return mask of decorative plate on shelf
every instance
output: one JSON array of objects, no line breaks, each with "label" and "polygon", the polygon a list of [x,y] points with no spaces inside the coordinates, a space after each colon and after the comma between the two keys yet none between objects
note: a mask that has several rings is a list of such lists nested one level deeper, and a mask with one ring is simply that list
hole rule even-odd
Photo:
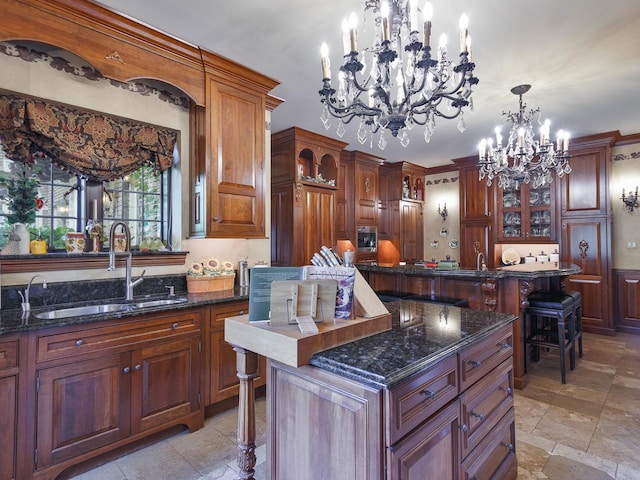
[{"label": "decorative plate on shelf", "polygon": [[449,242],[449,247],[453,249],[454,249],[458,248],[459,244],[459,241],[456,239],[451,239]]},{"label": "decorative plate on shelf", "polygon": [[439,240],[435,239],[431,242],[430,241],[430,246],[433,248],[438,248],[439,246]]},{"label": "decorative plate on shelf", "polygon": [[442,227],[440,231],[440,236],[443,237],[447,237],[449,233],[448,229],[446,227]]},{"label": "decorative plate on shelf", "polygon": [[508,248],[503,251],[502,256],[502,260],[503,264],[508,265],[514,265],[520,263],[520,256],[514,248]]}]

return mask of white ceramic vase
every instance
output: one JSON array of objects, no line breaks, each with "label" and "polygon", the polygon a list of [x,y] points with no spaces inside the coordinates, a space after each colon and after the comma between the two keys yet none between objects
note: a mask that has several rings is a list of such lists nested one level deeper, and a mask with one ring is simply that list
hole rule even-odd
[{"label": "white ceramic vase", "polygon": [[18,242],[19,247],[18,252],[19,255],[28,255],[30,252],[30,235],[24,223],[14,223],[12,229],[12,233],[20,237],[19,244]]}]

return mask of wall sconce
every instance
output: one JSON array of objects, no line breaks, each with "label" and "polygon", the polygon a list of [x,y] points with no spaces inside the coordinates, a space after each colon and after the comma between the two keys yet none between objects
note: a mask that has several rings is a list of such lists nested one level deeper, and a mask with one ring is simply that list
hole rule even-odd
[{"label": "wall sconce", "polygon": [[636,187],[635,193],[631,193],[626,197],[624,187],[622,191],[621,199],[623,203],[623,208],[629,212],[629,213],[633,213],[635,207],[636,209],[640,206],[638,202],[638,187]]},{"label": "wall sconce", "polygon": [[438,204],[438,214],[441,216],[443,221],[444,221],[447,219],[448,215],[447,207],[445,201],[444,206],[441,210],[440,204]]}]

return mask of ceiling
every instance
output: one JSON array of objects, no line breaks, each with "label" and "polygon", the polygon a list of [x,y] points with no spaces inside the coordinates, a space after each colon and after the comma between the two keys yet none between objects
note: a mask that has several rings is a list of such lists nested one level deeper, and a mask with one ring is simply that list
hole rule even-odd
[{"label": "ceiling", "polygon": [[[552,132],[563,127],[574,137],[615,130],[626,136],[640,131],[640,2],[625,0],[433,0],[433,38],[437,39],[443,31],[451,39],[457,39],[459,14],[466,12],[470,18],[469,32],[473,40],[473,59],[476,64],[475,74],[480,80],[473,93],[474,111],[464,114],[468,129],[460,134],[456,120],[438,119],[435,132],[429,144],[423,140],[423,129],[413,128],[407,149],[388,135],[389,145],[382,151],[376,146],[362,145],[356,140],[357,120],[348,125],[343,140],[350,143],[347,149],[365,151],[384,158],[391,162],[406,161],[427,167],[446,165],[451,159],[475,154],[480,139],[491,135],[503,111],[517,111],[518,99],[509,89],[520,84],[531,84],[533,88],[523,97],[529,108],[540,107],[543,117],[552,119]],[[334,81],[340,60],[342,19],[355,10],[362,24],[364,0],[278,0],[258,1],[184,0],[100,0],[101,4],[179,38],[247,66],[280,82],[271,94],[285,100],[272,114],[272,132],[296,126],[338,139],[335,118],[331,130],[325,130],[320,118],[321,106],[318,91],[322,87],[319,48],[323,41],[329,43]]]}]

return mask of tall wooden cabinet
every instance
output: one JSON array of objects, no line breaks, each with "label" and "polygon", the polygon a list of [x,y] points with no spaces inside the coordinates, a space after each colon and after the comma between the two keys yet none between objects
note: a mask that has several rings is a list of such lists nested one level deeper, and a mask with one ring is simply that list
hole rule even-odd
[{"label": "tall wooden cabinet", "polygon": [[[378,181],[379,177],[379,167],[384,162],[383,158],[359,151],[343,151],[341,155],[339,185],[337,193],[336,232],[338,240],[349,240],[354,247],[357,245],[357,228],[363,226],[371,226],[378,227],[379,193]],[[377,252],[357,252],[356,261],[369,261],[377,259]]]},{"label": "tall wooden cabinet", "polygon": [[268,180],[266,176],[265,161],[266,112],[269,107],[266,94],[279,83],[245,67],[225,62],[215,55],[203,52],[205,75],[205,107],[192,106],[191,131],[191,194],[190,198],[191,220],[191,236],[258,238],[265,237],[265,184]]},{"label": "tall wooden cabinet", "polygon": [[612,335],[615,331],[613,311],[611,260],[611,211],[609,189],[609,183],[611,163],[611,148],[616,139],[617,131],[604,134],[578,139],[572,143],[570,151],[570,165],[573,171],[559,180],[561,227],[561,241],[560,248],[562,260],[581,266],[582,273],[569,277],[565,283],[567,289],[581,291],[583,303],[583,326],[585,330],[597,333]]},{"label": "tall wooden cabinet", "polygon": [[315,252],[319,252],[322,246],[332,247],[336,246],[336,203],[341,152],[347,144],[343,142],[295,127],[272,134],[271,217],[271,263],[275,266],[296,266],[307,265]]},{"label": "tall wooden cabinet", "polygon": [[424,180],[425,172],[424,168],[407,162],[399,162],[397,163],[386,163],[380,167],[380,178],[384,177],[387,188],[385,208],[379,212],[383,233],[379,239],[390,241],[394,248],[388,249],[381,246],[377,261],[384,263],[396,263],[400,261],[414,262],[423,259],[424,253],[424,219],[423,214],[424,200]]},{"label": "tall wooden cabinet", "polygon": [[461,267],[470,268],[476,267],[478,253],[482,253],[485,257],[485,261],[488,267],[493,267],[493,247],[495,242],[493,228],[495,204],[494,199],[495,183],[488,187],[485,180],[479,180],[479,172],[477,166],[477,156],[473,156],[452,160],[459,167],[460,179],[460,261]]}]

